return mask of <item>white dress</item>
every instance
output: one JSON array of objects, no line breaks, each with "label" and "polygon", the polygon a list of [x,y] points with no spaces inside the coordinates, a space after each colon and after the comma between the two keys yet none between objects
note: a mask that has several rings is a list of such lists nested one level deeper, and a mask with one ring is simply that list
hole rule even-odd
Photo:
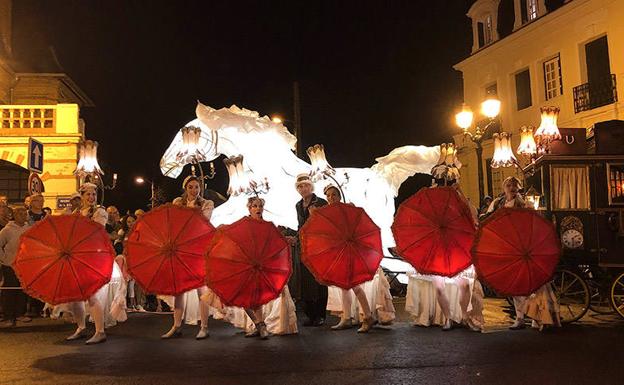
[{"label": "white dress", "polygon": [[[360,285],[365,293],[370,306],[373,318],[382,324],[390,324],[396,319],[395,310],[390,291],[390,285],[382,269],[379,267],[373,279]],[[333,313],[342,313],[342,289],[334,286],[328,286],[328,293],[327,310]],[[359,321],[364,320],[364,314],[360,311],[358,302],[352,290],[348,291],[352,297],[352,305],[351,314],[359,314]]]}]

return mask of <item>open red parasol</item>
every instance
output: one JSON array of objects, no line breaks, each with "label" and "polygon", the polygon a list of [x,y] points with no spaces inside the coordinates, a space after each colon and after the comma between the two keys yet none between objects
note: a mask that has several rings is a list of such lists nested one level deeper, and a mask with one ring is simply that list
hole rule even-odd
[{"label": "open red parasol", "polygon": [[166,295],[177,295],[204,285],[205,273],[204,254],[208,247],[214,234],[215,230],[208,220],[203,216],[201,210],[168,204],[157,208],[143,215],[141,219],[137,221],[129,235],[126,245],[126,257],[128,270],[131,276],[148,292]]},{"label": "open red parasol", "polygon": [[111,279],[115,254],[110,239],[103,226],[82,215],[76,215],[48,216],[22,234],[17,255],[13,266],[24,290],[32,296],[51,304],[56,304],[86,300],[94,294]]},{"label": "open red parasol", "polygon": [[454,187],[435,187],[422,189],[401,204],[396,215],[392,228],[397,252],[416,269],[419,273],[440,275],[450,277],[454,276],[469,267],[472,262],[470,252],[476,230],[470,208]]},{"label": "open red parasol", "polygon": [[270,222],[245,217],[229,225],[225,225],[218,228],[206,257],[207,284],[220,298],[225,305],[247,308],[256,308],[278,297],[291,274],[291,263],[290,246],[276,227]]},{"label": "open red parasol", "polygon": [[315,210],[300,231],[302,258],[303,262],[318,281],[326,285],[334,285],[348,290],[364,282],[372,280],[383,257],[380,229],[371,219],[362,208],[338,202]]},{"label": "open red parasol", "polygon": [[544,218],[534,210],[521,208],[501,208],[484,221],[478,232],[472,252],[474,263],[480,278],[501,295],[529,295],[550,280],[560,258],[561,248],[553,223]]}]

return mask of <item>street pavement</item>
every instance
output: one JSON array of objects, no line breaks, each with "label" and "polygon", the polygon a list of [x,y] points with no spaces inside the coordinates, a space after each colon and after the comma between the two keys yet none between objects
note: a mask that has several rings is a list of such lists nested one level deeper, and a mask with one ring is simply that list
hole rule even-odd
[{"label": "street pavement", "polygon": [[510,331],[505,328],[509,321],[503,311],[493,311],[501,303],[491,302],[486,308],[486,317],[489,324],[486,333],[476,333],[460,327],[445,333],[437,327],[411,327],[405,314],[399,311],[399,321],[388,329],[376,329],[367,334],[357,334],[356,330],[332,331],[328,326],[337,320],[330,317],[328,325],[318,328],[300,328],[300,335],[270,337],[267,341],[247,338],[231,325],[216,320],[210,320],[210,337],[202,341],[194,340],[197,326],[185,326],[183,338],[163,341],[158,337],[170,327],[172,316],[142,313],[131,313],[129,320],[108,330],[108,341],[102,345],[84,346],[84,340],[68,343],[62,339],[73,331],[73,325],[61,321],[39,320],[10,329],[0,329],[0,384],[297,384],[528,384],[624,384],[624,322],[612,316],[587,317],[579,323],[543,332],[530,329]]}]

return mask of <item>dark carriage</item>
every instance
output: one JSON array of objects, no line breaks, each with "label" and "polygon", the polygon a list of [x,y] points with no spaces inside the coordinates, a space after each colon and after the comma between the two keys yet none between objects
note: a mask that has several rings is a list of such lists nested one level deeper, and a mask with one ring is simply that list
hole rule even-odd
[{"label": "dark carriage", "polygon": [[560,301],[562,320],[567,323],[580,319],[589,309],[602,314],[616,311],[624,318],[624,146],[615,151],[620,155],[598,154],[560,155],[543,155],[525,169],[527,198],[554,223],[561,239],[563,251],[559,269],[555,275],[553,285]]}]

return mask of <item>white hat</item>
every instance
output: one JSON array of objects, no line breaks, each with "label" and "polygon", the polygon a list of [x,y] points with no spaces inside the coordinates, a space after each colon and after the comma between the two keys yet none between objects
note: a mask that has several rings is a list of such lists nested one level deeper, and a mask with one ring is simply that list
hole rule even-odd
[{"label": "white hat", "polygon": [[85,182],[80,186],[79,191],[82,194],[86,192],[88,190],[92,189],[96,191],[97,191],[98,187],[96,184],[89,182]]},{"label": "white hat", "polygon": [[296,188],[300,186],[298,185],[304,184],[308,184],[312,186],[313,186],[313,184],[308,173],[303,173],[298,175],[297,176],[295,186]]}]

